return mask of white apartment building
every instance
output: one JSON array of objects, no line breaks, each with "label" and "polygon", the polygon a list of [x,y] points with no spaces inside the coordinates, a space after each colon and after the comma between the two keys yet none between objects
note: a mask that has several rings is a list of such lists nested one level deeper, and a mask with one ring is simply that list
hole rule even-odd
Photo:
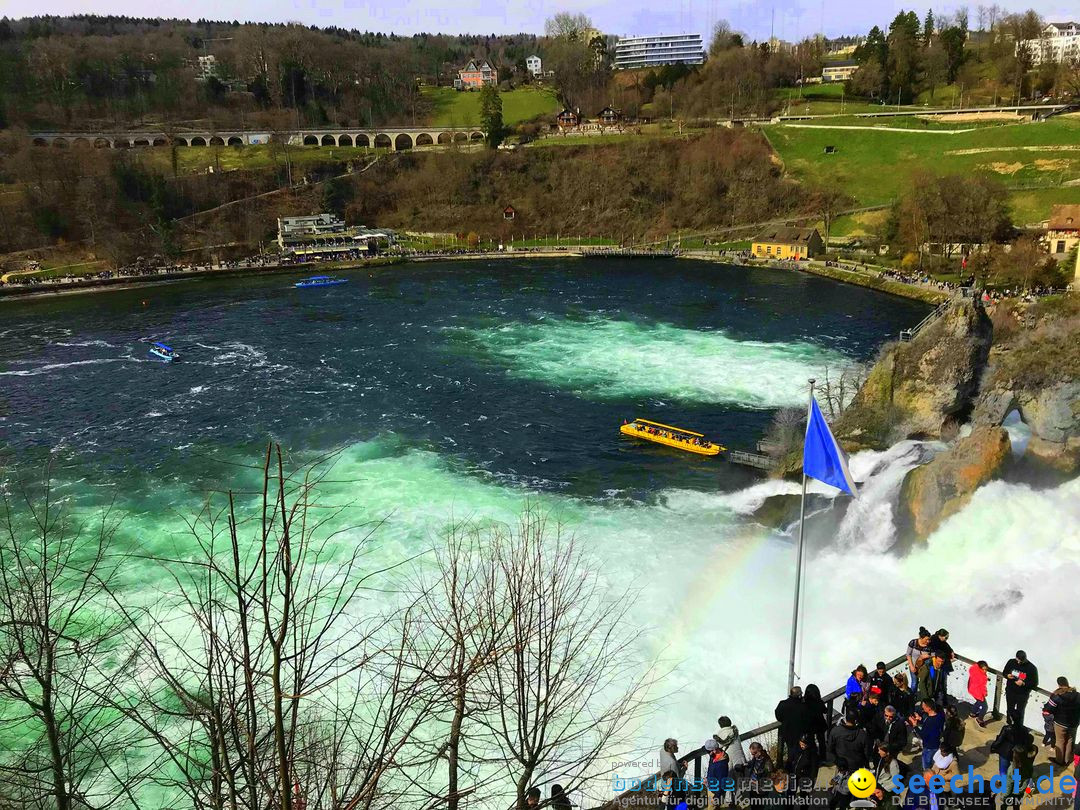
[{"label": "white apartment building", "polygon": [[1022,44],[1030,50],[1035,65],[1047,62],[1070,63],[1080,63],[1080,23],[1076,22],[1048,23],[1039,39],[1024,40]]},{"label": "white apartment building", "polygon": [[542,75],[543,71],[541,58],[537,55],[530,55],[525,61],[527,71],[533,76],[538,77]]},{"label": "white apartment building", "polygon": [[621,38],[616,42],[614,65],[616,69],[644,68],[672,64],[702,64],[706,58],[701,34],[679,34]]}]

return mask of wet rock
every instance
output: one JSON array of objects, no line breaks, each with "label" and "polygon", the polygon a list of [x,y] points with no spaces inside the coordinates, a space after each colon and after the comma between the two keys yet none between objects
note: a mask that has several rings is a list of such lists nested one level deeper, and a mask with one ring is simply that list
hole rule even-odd
[{"label": "wet rock", "polygon": [[1080,381],[1072,380],[1053,385],[1031,389],[992,385],[979,396],[972,419],[975,425],[999,425],[1012,410],[1018,411],[1022,420],[1033,432],[1027,447],[1027,453],[1030,459],[1059,472],[1069,474],[1080,472]]},{"label": "wet rock", "polygon": [[958,426],[969,419],[990,350],[993,327],[983,308],[971,299],[958,299],[950,304],[942,315],[909,342],[897,344],[886,351],[872,369],[852,404],[838,421],[837,432],[848,449],[883,448],[903,438],[953,438]]},{"label": "wet rock", "polygon": [[[801,498],[801,494],[779,494],[767,497],[764,501],[752,514],[754,521],[766,527],[778,530],[785,530],[797,523],[799,519]],[[808,523],[811,515],[825,509],[832,510],[834,503],[833,499],[816,493],[807,493],[807,509]]]},{"label": "wet rock", "polygon": [[977,427],[969,436],[960,439],[950,448],[938,454],[928,463],[907,473],[901,488],[897,514],[900,545],[909,545],[913,542],[925,540],[944,520],[962,509],[978,487],[1000,476],[1011,457],[1010,439],[1007,431],[999,427]]}]

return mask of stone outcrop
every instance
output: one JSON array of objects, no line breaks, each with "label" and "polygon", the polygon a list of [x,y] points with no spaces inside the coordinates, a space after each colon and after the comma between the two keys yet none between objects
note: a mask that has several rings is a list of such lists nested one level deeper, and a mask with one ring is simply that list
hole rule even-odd
[{"label": "stone outcrop", "polygon": [[975,425],[999,424],[1014,410],[1018,411],[1023,421],[1033,432],[1027,447],[1027,454],[1039,463],[1063,473],[1070,474],[1080,471],[1080,380],[1071,380],[1033,390],[993,386],[979,397],[972,420]]},{"label": "stone outcrop", "polygon": [[983,308],[970,298],[949,303],[944,313],[912,340],[889,348],[874,366],[856,397],[837,423],[837,433],[849,449],[883,448],[905,438],[953,438],[959,426],[969,419],[989,353],[993,332],[992,325]]},{"label": "stone outcrop", "polygon": [[1011,447],[1008,433],[1004,428],[987,426],[975,428],[969,436],[957,440],[953,446],[937,455],[928,463],[909,471],[902,484],[897,512],[897,521],[900,544],[909,544],[916,539],[924,539],[946,519],[963,508],[978,487],[999,476],[1011,458]]}]

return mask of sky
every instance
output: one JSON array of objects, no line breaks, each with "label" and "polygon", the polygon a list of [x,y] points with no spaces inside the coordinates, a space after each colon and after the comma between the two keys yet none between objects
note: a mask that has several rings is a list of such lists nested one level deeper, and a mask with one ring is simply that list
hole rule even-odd
[{"label": "sky", "polygon": [[[922,17],[928,7],[950,13],[963,3],[917,0],[915,5],[878,0],[653,0],[234,0],[186,0],[182,3],[169,2],[149,3],[144,0],[0,0],[0,16],[64,15],[86,13],[300,23],[406,34],[421,32],[468,33],[542,33],[545,19],[560,11],[583,12],[605,33],[619,35],[696,32],[706,35],[720,18],[754,39],[767,39],[772,31],[782,39],[795,41],[823,30],[827,36],[865,33],[873,24],[884,26],[902,9],[914,7]],[[1030,0],[1013,4],[997,1],[1013,12],[1032,7],[1049,20],[1080,19],[1080,8],[1066,0]],[[972,24],[976,22],[977,2],[969,5]]]}]

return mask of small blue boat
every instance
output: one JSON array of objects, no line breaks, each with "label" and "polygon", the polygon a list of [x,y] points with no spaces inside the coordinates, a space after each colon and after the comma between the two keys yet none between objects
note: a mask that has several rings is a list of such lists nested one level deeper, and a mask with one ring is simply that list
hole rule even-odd
[{"label": "small blue boat", "polygon": [[174,362],[178,357],[175,351],[166,344],[158,342],[154,342],[151,347],[148,353],[151,357],[166,363]]},{"label": "small blue boat", "polygon": [[336,286],[346,283],[348,279],[328,276],[313,276],[295,283],[294,287],[302,289],[307,288]]}]

